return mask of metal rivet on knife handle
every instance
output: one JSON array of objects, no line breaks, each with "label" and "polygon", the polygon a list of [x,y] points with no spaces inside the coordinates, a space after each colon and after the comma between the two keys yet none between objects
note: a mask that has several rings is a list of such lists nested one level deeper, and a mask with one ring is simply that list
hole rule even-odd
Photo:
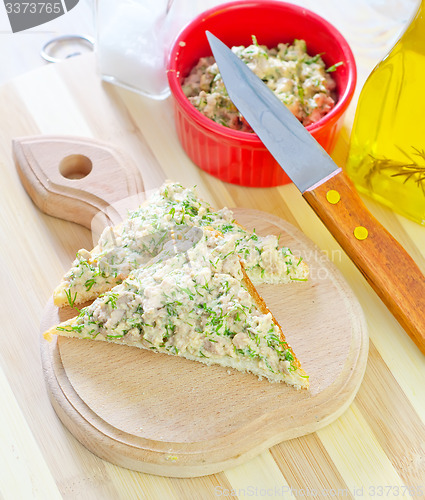
[{"label": "metal rivet on knife handle", "polygon": [[365,240],[368,236],[368,231],[365,227],[361,226],[357,226],[354,230],[354,235],[356,239],[361,240]]},{"label": "metal rivet on knife handle", "polygon": [[326,195],[327,201],[332,204],[337,204],[340,200],[341,198],[339,192],[335,190],[329,190]]}]

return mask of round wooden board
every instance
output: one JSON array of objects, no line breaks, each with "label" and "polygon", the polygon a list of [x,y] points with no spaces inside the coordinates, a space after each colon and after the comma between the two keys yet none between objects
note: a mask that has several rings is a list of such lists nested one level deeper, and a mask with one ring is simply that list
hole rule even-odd
[{"label": "round wooden board", "polygon": [[[41,338],[43,368],[52,403],[59,417],[72,434],[89,450],[100,457],[115,464],[138,471],[174,477],[193,477],[215,473],[244,462],[279,442],[310,433],[330,423],[343,413],[356,395],[364,374],[368,353],[368,338],[365,320],[358,301],[340,273],[328,257],[297,229],[288,223],[269,214],[247,209],[234,209],[235,218],[244,226],[261,234],[281,234],[281,242],[297,255],[302,255],[310,267],[310,281],[285,285],[261,285],[258,290],[281,325],[289,342],[310,378],[310,390],[298,391],[284,384],[273,384],[249,374],[244,374],[217,366],[211,367],[177,357],[109,343],[63,338],[49,342]],[[51,300],[46,307],[41,327],[42,331],[75,313],[55,308]]]}]

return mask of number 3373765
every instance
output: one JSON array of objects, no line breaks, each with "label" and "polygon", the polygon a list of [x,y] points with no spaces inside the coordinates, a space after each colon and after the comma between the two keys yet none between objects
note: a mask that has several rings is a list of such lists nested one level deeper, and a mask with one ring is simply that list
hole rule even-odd
[{"label": "number 3373765", "polygon": [[59,14],[63,12],[61,2],[48,3],[50,2],[10,2],[5,4],[7,14],[20,14],[31,13],[36,14],[36,13]]}]

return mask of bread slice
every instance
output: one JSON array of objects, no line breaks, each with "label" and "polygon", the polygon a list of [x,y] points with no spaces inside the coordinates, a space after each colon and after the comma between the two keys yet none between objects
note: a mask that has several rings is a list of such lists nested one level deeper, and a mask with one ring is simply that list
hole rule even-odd
[{"label": "bread slice", "polygon": [[235,242],[230,238],[224,238],[216,231],[205,228],[190,228],[182,240],[171,239],[161,252],[147,265],[134,271],[127,279],[97,299],[89,306],[81,310],[78,316],[48,330],[43,336],[50,341],[53,335],[105,341],[152,350],[156,352],[179,356],[210,365],[215,364],[255,374],[272,382],[285,382],[298,388],[308,388],[308,378],[288,343],[280,326],[259,295],[245,271],[235,250]]},{"label": "bread slice", "polygon": [[153,257],[162,251],[163,246],[170,238],[171,232],[179,228],[208,226],[216,229],[234,242],[235,249],[244,264],[247,274],[255,284],[264,283],[288,283],[296,281],[306,281],[308,276],[308,265],[299,257],[294,256],[288,248],[279,246],[278,238],[273,235],[262,237],[241,227],[234,219],[232,211],[225,209],[215,211],[205,202],[199,199],[194,188],[188,189],[177,183],[167,182],[154,192],[147,202],[137,209],[130,212],[125,220],[115,227],[108,227],[103,231],[95,248],[90,251],[83,249],[79,250],[71,267],[54,291],[54,303],[59,307],[80,304],[88,300],[92,300],[121,282],[133,271],[143,266]]}]

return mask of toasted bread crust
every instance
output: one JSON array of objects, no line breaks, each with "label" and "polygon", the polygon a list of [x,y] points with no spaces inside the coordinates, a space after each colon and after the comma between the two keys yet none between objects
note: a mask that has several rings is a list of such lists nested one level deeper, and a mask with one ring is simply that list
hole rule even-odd
[{"label": "toasted bread crust", "polygon": [[[257,306],[263,314],[271,314],[274,322],[278,327],[280,332],[280,337],[281,341],[286,343],[287,347],[290,351],[294,358],[294,363],[297,367],[300,375],[307,377],[307,375],[301,366],[300,362],[296,356],[292,348],[287,342],[286,338],[281,327],[281,326],[267,306],[263,298],[261,297],[249,278],[244,268],[243,263],[241,263],[242,272],[244,276],[243,280],[246,287],[249,292],[255,301]],[[307,385],[302,387],[307,388],[308,386],[308,382]],[[308,381],[308,378],[305,379]]]}]

